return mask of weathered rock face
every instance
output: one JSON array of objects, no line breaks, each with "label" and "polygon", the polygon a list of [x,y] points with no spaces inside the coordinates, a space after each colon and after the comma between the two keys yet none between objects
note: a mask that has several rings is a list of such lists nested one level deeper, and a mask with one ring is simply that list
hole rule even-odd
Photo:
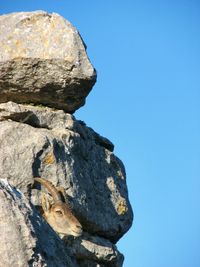
[{"label": "weathered rock face", "polygon": [[24,12],[16,13],[0,16],[0,102],[14,101],[18,103],[32,103],[41,104],[64,110],[71,113],[84,104],[86,97],[90,91],[96,80],[96,73],[87,56],[84,44],[76,29],[66,20],[57,14],[53,13],[51,14],[41,11],[35,12]]},{"label": "weathered rock face", "polygon": [[39,176],[49,180],[55,185],[63,187],[68,197],[67,200],[73,208],[73,212],[81,223],[84,231],[84,236],[75,239],[65,238],[65,246],[70,248],[69,252],[72,260],[76,260],[76,264],[80,267],[89,266],[109,266],[118,267],[122,266],[123,261],[123,257],[118,251],[114,244],[131,226],[133,217],[132,210],[128,198],[125,173],[124,167],[122,163],[113,153],[114,145],[107,139],[102,137],[88,127],[81,121],[77,121],[73,115],[68,114],[61,110],[57,111],[50,108],[39,107],[8,102],[0,105],[0,177],[7,178],[11,185],[21,190],[32,202],[36,206],[41,205],[40,200],[39,188],[33,187],[33,177]]},{"label": "weathered rock face", "polygon": [[[62,111],[54,111],[49,108],[44,108],[20,105],[11,102],[0,105],[0,176],[5,177],[15,186],[26,194],[29,192],[30,186],[33,182],[33,177],[39,176],[50,180],[55,185],[63,186],[71,200],[77,215],[84,226],[84,230],[90,233],[99,235],[115,242],[128,230],[132,222],[132,211],[128,198],[125,173],[123,164],[108,148],[113,148],[110,142],[98,135],[91,129],[85,126],[82,122],[75,120],[74,116],[67,114]],[[37,204],[34,193],[32,199]]]},{"label": "weathered rock face", "polygon": [[[86,233],[84,233],[82,237],[74,239],[69,237],[64,239],[66,246],[71,248],[70,253],[71,251],[72,258],[75,258],[79,266],[83,267],[86,266],[101,266],[120,267],[122,266],[124,258],[122,254],[117,250],[116,246],[112,244],[109,240],[104,239],[97,236],[92,236]],[[97,264],[101,263],[101,265]]]},{"label": "weathered rock face", "polygon": [[0,266],[13,267],[37,266],[60,267],[76,267],[76,261],[73,261],[71,256],[67,248],[62,241],[44,220],[43,220],[34,207],[31,207],[27,200],[21,192],[10,186],[6,181],[7,180],[0,179],[0,231],[1,235],[0,242],[0,257],[1,259]]}]

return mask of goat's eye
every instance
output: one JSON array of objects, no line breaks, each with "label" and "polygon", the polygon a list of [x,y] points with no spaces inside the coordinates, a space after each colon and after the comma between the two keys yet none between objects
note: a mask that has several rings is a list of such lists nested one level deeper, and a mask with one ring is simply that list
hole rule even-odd
[{"label": "goat's eye", "polygon": [[61,210],[57,210],[55,211],[57,215],[62,216],[63,214]]}]

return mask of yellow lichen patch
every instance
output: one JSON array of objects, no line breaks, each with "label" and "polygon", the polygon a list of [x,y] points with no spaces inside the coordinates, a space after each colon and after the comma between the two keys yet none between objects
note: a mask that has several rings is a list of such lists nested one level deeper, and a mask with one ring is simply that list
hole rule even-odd
[{"label": "yellow lichen patch", "polygon": [[126,200],[124,199],[122,199],[118,202],[117,207],[117,213],[120,215],[124,215],[128,210],[126,203]]},{"label": "yellow lichen patch", "polygon": [[53,30],[56,26],[56,21],[55,20],[51,20],[50,25],[50,26]]},{"label": "yellow lichen patch", "polygon": [[21,44],[20,40],[15,40],[15,45],[18,46]]},{"label": "yellow lichen patch", "polygon": [[49,47],[49,40],[46,39],[46,41],[45,39],[43,44],[46,48]]},{"label": "yellow lichen patch", "polygon": [[55,158],[52,152],[51,152],[49,153],[48,153],[44,159],[43,163],[44,161],[44,164],[53,164],[55,162]]}]

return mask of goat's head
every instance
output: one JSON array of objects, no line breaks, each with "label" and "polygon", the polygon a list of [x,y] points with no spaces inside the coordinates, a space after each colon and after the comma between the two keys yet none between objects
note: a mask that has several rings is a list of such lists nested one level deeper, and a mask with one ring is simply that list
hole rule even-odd
[{"label": "goat's head", "polygon": [[42,197],[42,203],[43,215],[46,220],[57,233],[65,235],[80,236],[82,233],[82,227],[78,220],[77,219],[73,214],[70,207],[67,203],[63,202],[59,192],[55,186],[49,181],[42,178],[36,178],[34,180],[40,183],[47,188],[51,195],[53,199],[53,204],[50,203],[48,199],[44,194]]}]

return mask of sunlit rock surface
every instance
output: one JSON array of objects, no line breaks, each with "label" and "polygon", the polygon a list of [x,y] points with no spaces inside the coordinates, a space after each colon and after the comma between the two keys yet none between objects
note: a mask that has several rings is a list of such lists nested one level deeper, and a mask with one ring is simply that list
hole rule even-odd
[{"label": "sunlit rock surface", "polygon": [[67,20],[55,13],[49,14],[42,11],[37,11],[33,12],[22,12],[5,15],[0,16],[0,102],[14,101],[18,103],[35,103],[50,106],[59,109],[63,109],[69,112],[73,112],[85,103],[85,99],[94,84],[96,80],[96,73],[87,56],[86,51],[86,47],[78,32]]}]

